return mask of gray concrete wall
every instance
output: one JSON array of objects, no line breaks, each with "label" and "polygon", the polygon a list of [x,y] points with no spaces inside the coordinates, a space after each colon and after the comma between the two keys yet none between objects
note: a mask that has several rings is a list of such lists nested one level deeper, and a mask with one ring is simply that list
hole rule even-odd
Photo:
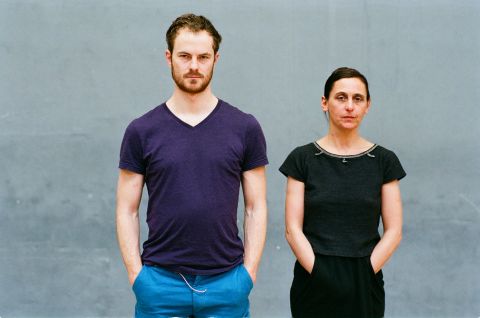
[{"label": "gray concrete wall", "polygon": [[263,126],[269,148],[268,197],[270,213],[268,239],[256,287],[251,296],[253,317],[289,317],[288,295],[294,259],[283,237],[283,207],[285,180],[276,170],[293,147],[316,139],[327,130],[319,105],[324,79],[338,66],[351,66],[362,70],[370,81],[373,105],[363,126],[364,136],[397,152],[409,176],[401,182],[405,219],[403,244],[384,270],[386,282],[387,317],[480,317],[480,171],[479,164],[480,110],[480,2],[463,0],[413,1],[228,1],[0,0],[0,221],[0,317],[130,317],[134,303],[115,239],[114,210],[119,145],[127,123],[167,99],[173,87],[164,59],[164,33],[175,16],[191,11],[209,16],[224,37],[214,79],[214,90],[217,95],[255,116]]}]

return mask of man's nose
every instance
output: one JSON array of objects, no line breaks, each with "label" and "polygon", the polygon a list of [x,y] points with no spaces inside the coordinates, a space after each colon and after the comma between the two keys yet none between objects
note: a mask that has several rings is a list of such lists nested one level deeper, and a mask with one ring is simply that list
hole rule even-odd
[{"label": "man's nose", "polygon": [[198,61],[196,57],[192,57],[190,64],[190,68],[193,70],[197,70],[198,68]]}]

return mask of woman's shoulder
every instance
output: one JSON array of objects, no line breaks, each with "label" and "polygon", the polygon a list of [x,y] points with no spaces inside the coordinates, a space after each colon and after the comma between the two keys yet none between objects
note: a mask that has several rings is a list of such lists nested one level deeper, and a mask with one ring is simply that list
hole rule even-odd
[{"label": "woman's shoulder", "polygon": [[395,179],[399,180],[405,177],[406,173],[400,161],[395,152],[391,150],[381,146],[377,145],[374,154],[379,157],[380,162],[384,170],[384,184]]},{"label": "woman's shoulder", "polygon": [[316,148],[313,142],[309,142],[309,143],[297,146],[290,152],[291,156],[292,154],[297,155],[304,155],[310,153],[314,153]]},{"label": "woman's shoulder", "polygon": [[389,164],[400,164],[400,160],[394,151],[383,146],[376,144],[375,149],[370,153],[372,154],[379,158],[381,162],[388,165]]},{"label": "woman's shoulder", "polygon": [[381,155],[386,156],[396,156],[394,151],[381,145],[377,144],[375,144],[375,148],[374,151]]}]

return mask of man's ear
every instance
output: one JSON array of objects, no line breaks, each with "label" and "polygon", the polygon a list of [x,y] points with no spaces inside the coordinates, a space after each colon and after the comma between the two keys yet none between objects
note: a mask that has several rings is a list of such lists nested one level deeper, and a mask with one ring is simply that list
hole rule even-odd
[{"label": "man's ear", "polygon": [[218,60],[220,56],[219,52],[218,52],[216,53],[215,53],[214,58],[214,62],[215,64]]},{"label": "man's ear", "polygon": [[170,68],[172,64],[172,56],[171,52],[167,49],[165,52],[165,57],[166,61],[169,66]]}]

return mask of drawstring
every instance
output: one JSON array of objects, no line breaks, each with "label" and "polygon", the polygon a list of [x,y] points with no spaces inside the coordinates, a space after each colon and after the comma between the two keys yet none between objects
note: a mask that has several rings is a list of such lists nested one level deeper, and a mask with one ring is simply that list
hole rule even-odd
[{"label": "drawstring", "polygon": [[186,284],[192,291],[200,293],[204,293],[208,290],[207,289],[201,290],[196,289],[192,287],[184,276],[180,273],[178,273],[183,279]]},{"label": "drawstring", "polygon": [[372,158],[375,158],[375,155],[373,155],[368,152],[367,155],[368,156]]}]

